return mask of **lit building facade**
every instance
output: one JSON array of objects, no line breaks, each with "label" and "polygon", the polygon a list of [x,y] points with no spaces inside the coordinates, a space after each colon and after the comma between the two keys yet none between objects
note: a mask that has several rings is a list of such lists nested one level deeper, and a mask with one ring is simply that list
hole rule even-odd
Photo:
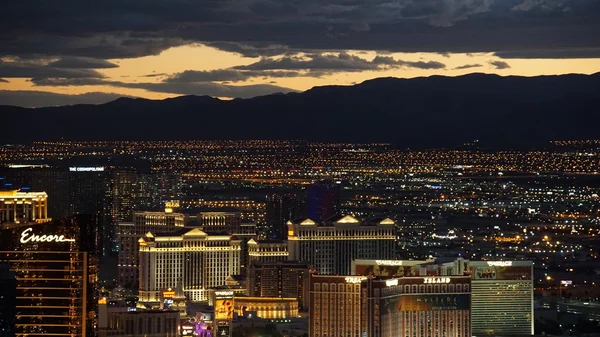
[{"label": "lit building facade", "polygon": [[447,277],[406,277],[381,280],[370,278],[361,284],[361,317],[363,332],[363,336],[382,337],[409,336],[426,337],[448,336],[459,337],[471,337],[471,301],[470,286],[471,280],[469,276],[451,276]]},{"label": "lit building facade", "polygon": [[340,336],[349,337],[363,337],[363,330],[361,327],[361,283],[367,277],[357,277],[312,275],[310,285],[309,333],[310,337]]},{"label": "lit building facade", "polygon": [[21,192],[17,190],[11,191],[0,191],[0,223],[6,224],[9,223],[13,224],[40,223],[51,221],[48,217],[48,195],[44,192]]},{"label": "lit building facade", "polygon": [[299,309],[304,310],[308,309],[309,292],[310,272],[308,264],[300,262],[287,261],[285,262],[256,262],[248,269],[247,280],[247,295],[253,297],[268,297],[293,298],[297,300]]},{"label": "lit building facade", "polygon": [[286,194],[274,194],[266,196],[266,210],[265,215],[266,227],[262,234],[266,239],[283,240],[287,239],[286,231],[287,231],[286,225],[287,221],[297,218],[300,214],[301,209],[300,200],[295,194],[288,193]]},{"label": "lit building facade", "polygon": [[452,276],[471,275],[472,334],[477,336],[482,335],[502,335],[506,336],[523,335],[532,335],[534,331],[533,270],[533,261],[472,261],[459,258],[449,262],[441,262],[433,260],[420,261],[412,260],[357,260],[353,262],[352,273],[358,275],[381,277],[408,276]]},{"label": "lit building facade", "polygon": [[85,225],[73,218],[44,224],[27,224],[2,230],[0,236],[1,249],[0,254],[2,262],[7,263],[16,277],[16,306],[15,337],[52,335],[59,336],[86,337],[94,336],[97,317],[97,253],[94,249],[95,241],[86,231]]},{"label": "lit building facade", "polygon": [[240,240],[232,236],[224,234],[209,234],[197,228],[185,228],[176,232],[170,233],[147,233],[144,237],[139,239],[139,261],[140,265],[139,298],[140,302],[160,302],[162,289],[175,288],[180,284],[188,300],[195,301],[208,301],[208,289],[224,285],[228,276],[240,274]]},{"label": "lit building facade", "polygon": [[385,279],[362,276],[334,276],[312,275],[311,280],[311,298],[309,322],[309,336],[314,337],[337,336],[362,337],[386,337],[399,336],[432,337],[442,336],[471,337],[471,313],[470,276],[432,277],[406,277]]},{"label": "lit building facade", "polygon": [[233,301],[234,305],[234,311],[238,316],[250,318],[255,315],[259,318],[270,320],[274,320],[296,318],[298,317],[298,303],[296,298],[284,298],[276,297],[272,298],[266,297],[235,297]]},{"label": "lit building facade", "polygon": [[178,311],[174,310],[147,310],[136,308],[114,306],[108,303],[106,299],[99,300],[99,314],[98,337],[128,337],[133,336],[156,337],[179,337],[180,316]]},{"label": "lit building facade", "polygon": [[290,260],[306,261],[310,263],[319,274],[328,275],[349,275],[352,261],[356,259],[390,259],[394,258],[395,222],[388,218],[376,221],[361,221],[351,216],[338,216],[320,224],[310,219],[287,222],[288,232],[289,256]]},{"label": "lit building facade", "polygon": [[533,261],[466,261],[466,269],[472,276],[472,327],[474,335],[482,335],[486,334],[510,336],[519,335],[534,335]]},{"label": "lit building facade", "polygon": [[288,245],[287,241],[269,240],[258,240],[250,239],[248,242],[248,250],[249,264],[256,262],[270,262],[287,261],[289,256],[288,249]]},{"label": "lit building facade", "polygon": [[4,263],[0,263],[0,289],[2,289],[0,296],[0,335],[7,337],[15,337],[16,304],[16,291],[17,287],[16,280],[14,273],[9,270],[10,266]]},{"label": "lit building facade", "polygon": [[155,233],[172,232],[184,226],[184,216],[180,213],[156,212],[134,212],[133,222],[123,222],[118,224],[118,245],[119,249],[118,262],[118,281],[120,285],[126,288],[137,288],[139,281],[139,245],[138,240],[143,237],[146,233],[151,232]]}]

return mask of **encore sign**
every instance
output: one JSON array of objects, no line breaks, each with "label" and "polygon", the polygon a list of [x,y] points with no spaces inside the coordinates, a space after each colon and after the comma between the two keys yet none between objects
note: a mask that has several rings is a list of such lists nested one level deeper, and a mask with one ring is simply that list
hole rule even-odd
[{"label": "encore sign", "polygon": [[63,236],[65,235],[41,235],[41,236],[31,233],[33,229],[31,228],[26,228],[21,234],[20,242],[26,244],[24,243],[45,242],[74,242],[76,239],[68,239]]}]

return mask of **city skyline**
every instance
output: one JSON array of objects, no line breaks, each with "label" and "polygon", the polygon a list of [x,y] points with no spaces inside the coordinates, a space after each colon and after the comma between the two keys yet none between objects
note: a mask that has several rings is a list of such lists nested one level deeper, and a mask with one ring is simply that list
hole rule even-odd
[{"label": "city skyline", "polygon": [[314,2],[283,3],[278,1],[258,1],[199,4],[156,0],[142,5],[132,4],[122,7],[116,1],[94,9],[76,2],[65,4],[63,12],[41,5],[8,3],[0,16],[6,27],[0,53],[0,105],[6,95],[24,95],[44,106],[49,100],[43,95],[88,95],[74,101],[98,103],[125,96],[159,99],[189,94],[206,95],[227,99],[237,97],[245,98],[279,92],[304,91],[314,86],[331,85],[349,85],[380,77],[396,77],[409,78],[436,75],[455,76],[476,72],[528,76],[575,73],[592,74],[600,71],[600,50],[594,38],[600,31],[600,6],[594,1],[521,0],[499,1],[488,0],[416,1],[403,0],[368,3],[337,0],[326,5]]}]

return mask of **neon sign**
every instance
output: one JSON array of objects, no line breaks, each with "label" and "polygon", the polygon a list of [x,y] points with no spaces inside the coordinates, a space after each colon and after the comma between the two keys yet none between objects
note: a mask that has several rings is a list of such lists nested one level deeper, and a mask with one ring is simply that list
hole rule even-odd
[{"label": "neon sign", "polygon": [[386,280],[386,285],[387,287],[396,286],[398,285],[398,279],[393,279],[391,280]]},{"label": "neon sign", "polygon": [[72,172],[102,172],[104,171],[104,167],[69,167],[69,171]]},{"label": "neon sign", "polygon": [[504,267],[508,266],[512,266],[512,261],[489,261],[487,262],[488,266],[500,266]]},{"label": "neon sign", "polygon": [[33,229],[31,228],[26,228],[21,234],[20,243],[39,242],[74,242],[76,239],[68,239],[63,236],[65,235],[41,235],[41,236],[31,233]]},{"label": "neon sign", "polygon": [[429,278],[424,278],[424,282],[422,283],[429,284],[435,284],[446,283],[450,283],[450,278],[443,278],[435,277],[431,277]]},{"label": "neon sign", "polygon": [[403,265],[403,261],[401,260],[377,260],[375,261],[377,265],[396,266],[401,266]]},{"label": "neon sign", "polygon": [[360,283],[367,278],[365,277],[346,277],[345,280],[346,283],[354,283],[352,284]]}]

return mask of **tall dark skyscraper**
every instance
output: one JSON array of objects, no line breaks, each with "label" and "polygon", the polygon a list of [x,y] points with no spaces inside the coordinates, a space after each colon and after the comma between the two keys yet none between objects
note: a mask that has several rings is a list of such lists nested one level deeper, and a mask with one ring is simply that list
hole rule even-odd
[{"label": "tall dark skyscraper", "polygon": [[15,328],[16,306],[16,291],[17,287],[16,280],[14,273],[9,270],[9,265],[5,263],[0,263],[0,336],[7,337],[15,337]]},{"label": "tall dark skyscraper", "polygon": [[287,193],[289,194],[274,194],[266,196],[266,227],[263,234],[269,239],[286,240],[287,238],[287,229],[286,222],[295,218],[300,215],[300,204],[299,200],[295,194]]},{"label": "tall dark skyscraper", "polygon": [[333,216],[338,212],[340,201],[340,190],[337,184],[330,182],[318,182],[313,184],[308,188],[306,197],[307,201],[307,214],[308,218],[314,221],[323,221]]},{"label": "tall dark skyscraper", "polygon": [[16,303],[15,336],[35,336],[52,335],[57,336],[94,337],[97,323],[97,292],[98,252],[97,248],[98,234],[88,216],[75,216],[46,223],[5,223],[0,233],[0,263],[7,263],[16,277]]},{"label": "tall dark skyscraper", "polygon": [[4,177],[2,185],[0,189],[11,190],[20,190],[24,192],[35,191],[44,191],[53,202],[48,207],[48,217],[53,218],[59,218],[67,216],[69,212],[69,179],[68,172],[52,167],[44,167],[24,165],[19,167],[3,168],[0,171],[0,177]]}]

